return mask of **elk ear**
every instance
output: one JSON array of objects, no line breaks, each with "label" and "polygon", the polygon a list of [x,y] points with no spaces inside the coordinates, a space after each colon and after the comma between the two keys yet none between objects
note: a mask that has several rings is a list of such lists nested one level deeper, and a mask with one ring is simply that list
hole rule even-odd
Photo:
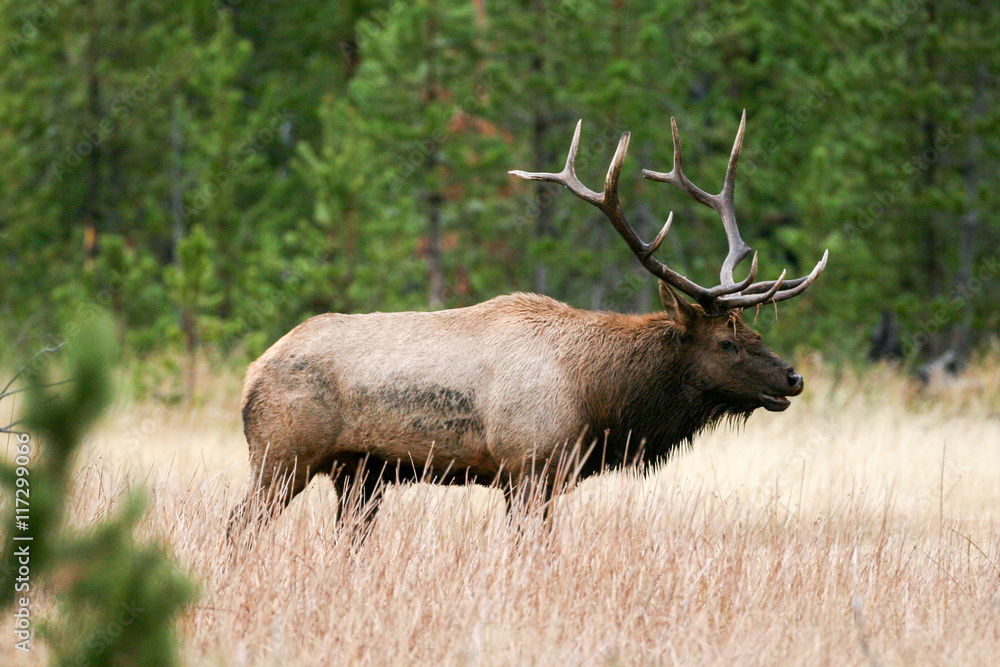
[{"label": "elk ear", "polygon": [[661,280],[659,283],[659,293],[664,310],[673,316],[676,322],[683,324],[688,322],[693,318],[695,311],[693,307],[684,299],[676,294],[668,284]]}]

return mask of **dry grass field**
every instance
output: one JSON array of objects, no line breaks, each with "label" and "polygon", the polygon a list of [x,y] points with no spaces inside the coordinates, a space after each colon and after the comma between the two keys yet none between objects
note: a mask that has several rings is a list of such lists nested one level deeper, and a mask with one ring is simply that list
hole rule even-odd
[{"label": "dry grass field", "polygon": [[[622,473],[596,477],[556,501],[551,531],[529,515],[518,530],[507,525],[498,491],[418,485],[392,490],[368,540],[359,545],[340,532],[331,514],[337,500],[329,482],[314,483],[262,538],[257,550],[222,568],[224,522],[246,474],[246,448],[239,423],[238,379],[218,380],[206,400],[178,409],[152,403],[118,406],[89,440],[78,462],[73,521],[88,523],[108,514],[128,488],[141,484],[152,491],[151,510],[142,530],[165,539],[185,568],[202,583],[199,601],[182,620],[185,662],[194,665],[851,665],[935,665],[992,664],[1000,653],[1000,380],[994,362],[981,364],[956,384],[927,393],[890,371],[839,375],[810,359],[799,362],[808,388],[783,415],[758,411],[739,432],[727,427],[699,437],[694,446],[645,477]],[[2,619],[0,663],[14,662],[9,619]],[[28,657],[31,664],[45,659],[43,650]]]}]

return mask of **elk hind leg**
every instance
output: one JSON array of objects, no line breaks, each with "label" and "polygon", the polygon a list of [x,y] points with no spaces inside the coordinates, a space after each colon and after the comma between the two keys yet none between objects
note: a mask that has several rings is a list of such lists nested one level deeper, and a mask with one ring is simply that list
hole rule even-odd
[{"label": "elk hind leg", "polygon": [[232,548],[242,541],[243,546],[252,547],[257,533],[271,523],[284,510],[294,497],[304,490],[313,473],[306,468],[298,465],[296,460],[286,464],[259,465],[252,471],[245,494],[232,510],[227,527],[227,541]]}]

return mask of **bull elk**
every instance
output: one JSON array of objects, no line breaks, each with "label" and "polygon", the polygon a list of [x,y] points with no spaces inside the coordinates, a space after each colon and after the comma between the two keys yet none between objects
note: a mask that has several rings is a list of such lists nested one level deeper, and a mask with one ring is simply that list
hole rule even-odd
[{"label": "bull elk", "polygon": [[[616,190],[631,134],[623,133],[600,194],[585,187],[574,172],[581,126],[577,124],[564,168],[558,173],[509,172],[520,178],[558,183],[602,211],[643,266],[658,279],[663,311],[645,315],[582,311],[545,296],[515,293],[469,307],[433,312],[325,314],[311,318],[280,339],[248,368],[242,399],[242,412],[251,469],[247,493],[234,509],[228,529],[231,539],[253,519],[257,524],[275,517],[318,473],[330,475],[341,498],[353,491],[373,513],[384,484],[422,479],[443,484],[498,484],[509,504],[524,487],[551,492],[557,462],[571,450],[577,453],[576,479],[625,465],[657,462],[682,443],[726,417],[745,418],[758,408],[782,412],[803,389],[803,378],[762,343],[760,336],[743,322],[741,310],[801,295],[825,268],[828,252],[805,277],[756,282],[757,256],[754,252],[747,278],[736,282],[733,269],[753,251],[741,238],[732,201],[745,124],[744,111],[720,194],[712,196],[692,183],[683,172],[680,138],[673,118],[673,168],[668,174],[644,170],[644,178],[672,184],[720,214],[729,245],[718,286],[704,288],[653,258],[671,225],[672,215],[651,243],[643,242],[626,219]],[[256,498],[265,501],[262,510],[248,512]]]}]

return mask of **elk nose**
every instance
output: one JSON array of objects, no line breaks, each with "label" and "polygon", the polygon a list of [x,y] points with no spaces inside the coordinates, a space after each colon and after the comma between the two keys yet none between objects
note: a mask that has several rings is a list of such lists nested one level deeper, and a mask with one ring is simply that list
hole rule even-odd
[{"label": "elk nose", "polygon": [[802,376],[795,372],[794,369],[789,369],[788,372],[787,378],[789,386],[792,390],[797,392],[802,390],[804,384]]}]

